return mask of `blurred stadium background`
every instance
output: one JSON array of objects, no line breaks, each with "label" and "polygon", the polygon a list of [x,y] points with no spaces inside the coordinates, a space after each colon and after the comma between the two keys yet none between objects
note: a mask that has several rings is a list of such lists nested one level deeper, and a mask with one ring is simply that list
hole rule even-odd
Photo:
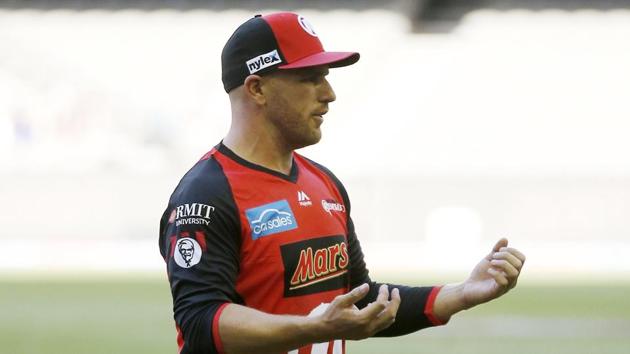
[{"label": "blurred stadium background", "polygon": [[626,1],[457,1],[123,1],[4,1],[0,2],[0,338],[0,353],[175,353],[175,333],[170,310],[170,296],[157,246],[158,220],[177,181],[195,161],[220,140],[229,127],[229,105],[220,80],[220,50],[234,28],[254,14],[286,9],[302,13],[313,23],[327,49],[360,51],[363,59],[354,67],[331,71],[330,80],[338,96],[325,120],[323,142],[301,152],[329,167],[343,180],[353,201],[353,216],[374,278],[421,284],[461,280],[499,236],[506,236],[529,257],[519,288],[503,299],[457,316],[447,326],[396,339],[375,339],[349,344],[352,353],[630,353],[630,3]]}]

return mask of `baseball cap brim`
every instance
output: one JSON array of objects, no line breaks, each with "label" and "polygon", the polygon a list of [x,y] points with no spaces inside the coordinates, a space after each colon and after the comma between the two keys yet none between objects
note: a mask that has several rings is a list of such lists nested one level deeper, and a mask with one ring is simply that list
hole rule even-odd
[{"label": "baseball cap brim", "polygon": [[327,65],[332,68],[337,67],[341,67],[351,65],[357,62],[360,58],[360,54],[356,52],[320,52],[315,54],[308,56],[288,64],[278,66],[279,69],[293,69],[317,66],[322,65]]}]

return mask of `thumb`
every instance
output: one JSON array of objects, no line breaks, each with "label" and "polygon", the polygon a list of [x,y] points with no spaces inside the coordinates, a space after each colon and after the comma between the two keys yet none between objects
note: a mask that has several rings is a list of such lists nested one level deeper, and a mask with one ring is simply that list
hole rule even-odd
[{"label": "thumb", "polygon": [[492,260],[492,257],[495,252],[499,252],[499,250],[503,247],[507,247],[508,243],[508,242],[507,238],[500,238],[494,246],[492,250],[486,258],[488,260]]},{"label": "thumb", "polygon": [[349,307],[357,302],[363,298],[368,294],[369,290],[369,284],[365,283],[361,285],[353,289],[353,290],[346,294],[338,296],[334,301],[338,305],[342,307]]}]

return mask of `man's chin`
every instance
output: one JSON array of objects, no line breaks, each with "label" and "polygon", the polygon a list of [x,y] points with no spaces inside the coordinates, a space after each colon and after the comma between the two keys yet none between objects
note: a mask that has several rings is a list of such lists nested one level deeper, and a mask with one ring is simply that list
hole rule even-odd
[{"label": "man's chin", "polygon": [[295,150],[299,149],[319,143],[322,137],[321,131],[317,128],[317,132],[308,138],[295,143],[293,149]]}]

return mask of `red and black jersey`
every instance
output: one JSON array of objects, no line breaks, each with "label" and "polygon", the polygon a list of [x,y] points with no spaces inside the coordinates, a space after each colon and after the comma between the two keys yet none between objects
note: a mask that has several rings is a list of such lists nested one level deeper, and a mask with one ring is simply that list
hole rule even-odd
[{"label": "red and black jersey", "polygon": [[[220,143],[201,159],[182,179],[172,195],[160,223],[160,251],[165,260],[173,297],[174,315],[178,333],[178,345],[180,354],[219,353],[223,352],[218,323],[223,307],[230,303],[240,304],[273,314],[309,315],[318,313],[336,297],[363,283],[370,283],[370,293],[356,305],[361,308],[376,299],[379,284],[370,280],[350,215],[350,203],[343,185],[328,169],[294,152],[291,173],[286,175],[246,161]],[[390,285],[400,289],[402,301],[395,324],[376,335],[393,336],[409,333],[428,326],[441,324],[432,314],[432,307],[438,288]],[[343,340],[298,348],[290,353],[343,353],[346,349]]]}]

